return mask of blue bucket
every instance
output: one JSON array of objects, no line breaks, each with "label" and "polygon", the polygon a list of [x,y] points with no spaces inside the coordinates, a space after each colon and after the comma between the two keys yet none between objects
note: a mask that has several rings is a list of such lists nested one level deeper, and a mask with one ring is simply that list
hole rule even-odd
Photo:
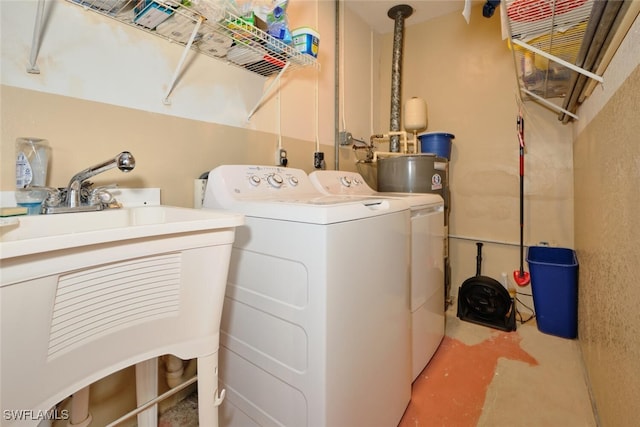
[{"label": "blue bucket", "polygon": [[450,159],[452,140],[456,137],[452,134],[443,132],[428,132],[417,135],[420,141],[422,153],[431,153],[435,154],[439,157],[443,157],[450,161]]}]

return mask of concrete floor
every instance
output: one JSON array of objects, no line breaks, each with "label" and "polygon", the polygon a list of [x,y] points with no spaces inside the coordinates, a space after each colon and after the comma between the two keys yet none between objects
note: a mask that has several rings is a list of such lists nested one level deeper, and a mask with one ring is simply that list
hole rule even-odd
[{"label": "concrete floor", "polygon": [[[413,384],[412,399],[398,427],[500,427],[504,426],[535,427],[559,426],[568,427],[597,427],[584,374],[582,359],[577,341],[557,337],[539,332],[534,321],[518,326],[517,331],[509,333],[459,320],[456,316],[455,307],[450,307],[447,313],[445,338],[430,362]],[[190,396],[174,409],[160,417],[159,427],[186,427],[197,426],[197,404],[194,396]]]},{"label": "concrete floor", "polygon": [[451,306],[447,312],[446,335],[434,357],[413,384],[412,399],[400,423],[400,427],[428,426],[483,427],[518,426],[544,427],[548,426],[589,427],[597,425],[592,407],[584,372],[582,358],[577,341],[557,337],[539,332],[533,320],[523,325],[519,324],[517,331],[508,333],[457,319],[455,308]]}]

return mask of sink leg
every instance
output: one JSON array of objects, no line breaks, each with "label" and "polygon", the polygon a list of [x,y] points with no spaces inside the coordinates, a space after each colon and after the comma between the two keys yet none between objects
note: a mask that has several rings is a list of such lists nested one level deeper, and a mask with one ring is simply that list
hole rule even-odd
[{"label": "sink leg", "polygon": [[225,391],[218,393],[218,352],[197,359],[198,377],[198,413],[200,426],[205,426],[218,427],[218,407],[224,398]]},{"label": "sink leg", "polygon": [[[157,397],[158,383],[158,358],[154,358],[135,364],[136,388],[137,407]],[[157,427],[158,421],[157,405],[154,405],[137,415],[138,427]]]},{"label": "sink leg", "polygon": [[92,421],[92,417],[89,411],[89,397],[90,387],[88,386],[72,394],[70,417],[70,419],[67,425],[70,427],[87,427]]}]

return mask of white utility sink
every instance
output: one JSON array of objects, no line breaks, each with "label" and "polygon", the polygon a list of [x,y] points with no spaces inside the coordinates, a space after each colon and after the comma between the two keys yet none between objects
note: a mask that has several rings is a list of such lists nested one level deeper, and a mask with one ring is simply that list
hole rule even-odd
[{"label": "white utility sink", "polygon": [[[244,222],[242,215],[222,211],[161,206],[150,206],[81,213],[26,216],[4,219],[0,224],[0,382],[0,405],[3,412],[24,410],[47,411],[56,403],[93,382],[123,368],[166,354],[172,354],[184,359],[198,358],[199,393],[204,393],[209,404],[200,405],[200,425],[217,425],[217,408],[213,408],[217,384],[217,356],[221,312],[235,228]],[[3,419],[3,425],[38,425],[38,419],[28,422]],[[208,389],[200,390],[201,376]]]},{"label": "white utility sink", "polygon": [[112,209],[103,211],[63,214],[22,216],[5,219],[0,225],[1,244],[0,249],[0,259],[70,248],[80,246],[131,239],[237,226],[240,217],[220,211],[203,210],[164,206],[149,206],[143,207]]}]

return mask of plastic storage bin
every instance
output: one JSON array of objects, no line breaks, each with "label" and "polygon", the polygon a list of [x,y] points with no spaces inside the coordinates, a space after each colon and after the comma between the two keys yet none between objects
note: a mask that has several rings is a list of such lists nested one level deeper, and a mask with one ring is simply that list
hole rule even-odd
[{"label": "plastic storage bin", "polygon": [[577,296],[578,262],[575,253],[572,249],[541,246],[533,246],[528,249],[527,260],[531,277],[531,284],[538,329],[544,333],[571,339],[577,336]]},{"label": "plastic storage bin", "polygon": [[442,132],[426,132],[418,135],[421,151],[423,153],[433,153],[440,157],[443,157],[450,160],[452,141],[455,137],[453,134]]}]

